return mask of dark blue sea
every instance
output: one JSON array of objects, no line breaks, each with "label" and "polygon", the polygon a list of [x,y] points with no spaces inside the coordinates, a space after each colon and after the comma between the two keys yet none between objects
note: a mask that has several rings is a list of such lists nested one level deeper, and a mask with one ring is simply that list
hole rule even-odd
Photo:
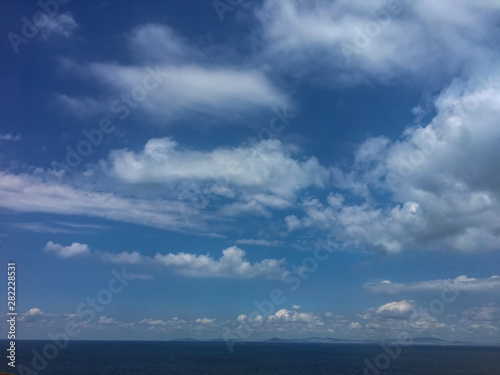
[{"label": "dark blue sea", "polygon": [[[0,367],[2,371],[20,374],[71,375],[109,375],[113,374],[184,375],[241,375],[285,375],[352,375],[365,374],[370,375],[387,374],[412,375],[500,375],[500,348],[484,347],[463,347],[423,346],[402,347],[399,355],[395,349],[390,357],[380,346],[335,344],[252,343],[238,344],[234,353],[230,354],[225,343],[211,342],[108,342],[77,341],[71,342],[52,359],[47,360],[42,354],[45,345],[46,354],[49,358],[57,354],[49,350],[44,341],[17,341],[16,368],[13,372],[5,357]],[[40,356],[33,355],[40,352]]]}]

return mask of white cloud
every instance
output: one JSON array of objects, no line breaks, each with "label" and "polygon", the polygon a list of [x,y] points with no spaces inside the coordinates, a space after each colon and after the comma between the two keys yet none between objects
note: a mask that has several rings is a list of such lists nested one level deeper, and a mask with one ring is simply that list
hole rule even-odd
[{"label": "white cloud", "polygon": [[3,198],[0,202],[0,206],[20,212],[38,212],[96,217],[151,226],[176,230],[192,228],[196,227],[198,232],[202,232],[208,228],[198,221],[203,215],[199,213],[186,221],[182,214],[188,211],[183,203],[176,200],[169,201],[156,199],[148,200],[129,198],[123,198],[113,193],[98,192],[55,182],[47,178],[24,174],[11,174],[0,172],[0,194]]},{"label": "white cloud", "polygon": [[[82,67],[75,64],[66,65],[78,72],[82,77],[96,79],[107,88],[115,91],[118,97],[123,93],[132,93],[132,89],[137,86],[152,87],[146,90],[146,99],[140,99],[140,110],[161,119],[161,124],[184,115],[196,116],[207,123],[207,115],[216,118],[236,118],[249,110],[267,107],[271,108],[287,104],[289,100],[261,70],[240,64],[236,65],[216,63],[218,57],[210,47],[205,51],[191,43],[185,38],[167,25],[153,24],[143,24],[131,31],[128,36],[128,42],[133,59],[137,63],[130,65],[94,62]],[[85,111],[99,107],[87,98],[72,98],[62,96],[69,108],[78,111]],[[153,67],[156,72],[156,79],[145,80],[149,66]],[[100,98],[98,102],[112,103],[116,98]],[[128,107],[137,107],[137,101]]]},{"label": "white cloud", "polygon": [[428,309],[418,308],[414,300],[401,300],[387,303],[377,308],[371,308],[367,310],[361,315],[362,321],[356,322],[360,325],[355,324],[349,328],[361,328],[367,336],[384,337],[393,339],[401,332],[408,332],[413,337],[425,336],[438,334],[444,332],[449,333],[449,329],[447,325],[442,322],[438,321],[437,316],[428,312]]},{"label": "white cloud", "polygon": [[138,27],[131,32],[129,38],[129,43],[136,55],[142,58],[147,58],[168,63],[178,62],[190,58],[197,56],[198,54],[194,47],[190,46],[189,42],[169,26],[157,24],[146,24]]},{"label": "white cloud", "polygon": [[376,313],[384,317],[391,318],[395,318],[408,317],[414,311],[415,307],[415,302],[412,300],[404,300],[397,302],[391,302],[384,305],[376,309]]},{"label": "white cloud", "polygon": [[[369,82],[373,79],[387,81],[401,78],[411,82],[445,82],[459,72],[464,77],[455,81],[436,100],[437,115],[428,125],[420,124],[406,130],[399,140],[392,141],[385,137],[370,138],[357,150],[352,172],[346,173],[334,168],[336,187],[367,199],[364,204],[332,203],[330,194],[326,206],[316,200],[305,200],[303,204],[304,216],[290,215],[284,220],[289,232],[305,228],[318,228],[330,231],[343,248],[362,248],[394,253],[408,249],[451,249],[463,251],[479,251],[500,248],[499,225],[500,219],[498,167],[491,161],[499,159],[497,143],[500,136],[495,120],[498,116],[500,76],[490,61],[498,61],[498,51],[493,47],[498,41],[498,26],[494,16],[500,8],[498,3],[483,1],[454,6],[448,1],[438,3],[426,0],[416,3],[376,1],[368,5],[342,0],[334,2],[306,1],[286,2],[267,0],[257,14],[262,24],[269,59],[279,56],[283,67],[308,66],[320,71],[321,82],[329,81],[349,85]],[[356,36],[379,27],[371,21],[383,22],[382,14],[389,18],[376,34],[363,46],[346,61],[341,48],[343,42],[354,44]],[[392,202],[377,202],[370,194],[376,191],[379,196],[381,190],[392,194]],[[386,180],[404,174],[394,186]],[[417,120],[421,121],[423,108],[414,111]],[[465,35],[462,31],[465,24],[471,32]]]},{"label": "white cloud", "polygon": [[443,290],[476,292],[495,291],[500,288],[500,276],[493,276],[489,278],[482,279],[470,278],[464,275],[453,279],[436,280],[407,283],[393,283],[387,280],[381,282],[364,284],[364,287],[373,292],[382,293],[391,293],[415,291],[439,291]]},{"label": "white cloud", "polygon": [[237,317],[237,321],[240,322],[246,321],[244,320],[247,319],[247,315],[243,314],[241,314]]},{"label": "white cloud", "polygon": [[55,35],[57,36],[61,36],[66,38],[70,37],[73,33],[79,26],[74,19],[70,12],[65,12],[67,13],[58,14],[52,17],[48,17],[46,25],[41,28],[42,34],[42,38],[45,39]]},{"label": "white cloud", "polygon": [[33,223],[12,223],[11,225],[12,227],[21,229],[25,231],[37,233],[66,233],[64,234],[78,233],[78,230],[57,227],[43,223],[31,222]]},{"label": "white cloud", "polygon": [[[246,70],[229,67],[206,67],[202,65],[187,64],[183,65],[161,65],[154,68],[158,75],[159,84],[155,84],[153,80],[148,84],[153,88],[146,91],[146,98],[138,100],[141,104],[141,110],[166,120],[186,114],[219,117],[229,116],[234,117],[250,109],[266,107],[280,107],[288,103],[288,99],[260,72],[256,70]],[[105,63],[93,63],[86,68],[86,74],[91,77],[98,78],[100,82],[113,89],[117,92],[130,92],[134,87],[143,85],[144,80],[148,73],[147,67],[139,66],[124,66]],[[71,107],[75,107],[80,99],[72,98]],[[87,107],[88,99],[79,106]],[[130,105],[135,108],[137,103]],[[116,98],[108,101],[112,103]]]},{"label": "white cloud", "polygon": [[[390,80],[396,78],[406,78],[431,81],[458,73],[464,66],[479,65],[491,58],[495,52],[493,40],[498,42],[498,27],[495,16],[500,7],[498,3],[486,0],[457,4],[452,0],[439,1],[427,0],[415,2],[396,0],[387,1],[381,0],[372,1],[368,4],[346,0],[340,0],[332,2],[299,0],[295,1],[266,0],[257,14],[262,26],[266,52],[275,63],[294,72],[298,63],[309,72],[319,69],[321,82],[330,81],[349,84],[368,82],[372,79]],[[464,27],[470,32],[464,34]]]},{"label": "white cloud", "polygon": [[470,308],[463,312],[464,319],[472,321],[484,321],[489,322],[500,321],[500,308],[493,305],[493,304],[486,305],[488,306]]},{"label": "white cloud", "polygon": [[132,279],[147,280],[151,280],[155,277],[152,275],[148,274],[136,273],[130,272],[126,272],[127,277],[131,278]]},{"label": "white cloud", "polygon": [[282,267],[283,260],[265,259],[260,262],[252,264],[244,259],[246,252],[234,246],[223,250],[223,256],[217,260],[207,255],[199,255],[180,252],[176,254],[171,253],[166,255],[158,254],[154,257],[155,262],[173,270],[177,274],[190,277],[220,277],[253,278],[257,277],[266,278],[280,278],[285,271]]},{"label": "white cloud", "polygon": [[56,101],[65,108],[69,111],[80,117],[89,116],[93,115],[105,109],[106,108],[102,101],[97,100],[92,98],[85,97],[79,98],[70,97],[69,95],[61,94],[56,93],[54,96]]},{"label": "white cloud", "polygon": [[[232,204],[215,204],[218,214],[233,216],[249,213],[271,218],[274,210],[292,209],[298,193],[312,187],[334,189],[328,184],[332,170],[336,189],[323,201],[310,197],[301,201],[302,217],[295,210],[285,217],[285,224],[290,232],[302,229],[319,229],[333,235],[342,248],[366,249],[394,253],[410,249],[449,249],[461,251],[482,251],[500,249],[500,187],[499,152],[500,76],[491,64],[499,54],[492,49],[499,35],[492,21],[499,4],[482,0],[452,7],[449,0],[439,3],[424,0],[404,8],[361,53],[355,55],[344,79],[348,81],[367,78],[422,77],[422,72],[450,73],[463,66],[463,78],[457,78],[435,101],[436,116],[428,123],[420,123],[422,109],[413,111],[419,120],[396,140],[383,137],[370,138],[357,149],[350,172],[325,168],[313,157],[303,159],[293,158],[277,140],[259,142],[256,146],[223,147],[207,151],[186,150],[169,138],[152,138],[142,150],[116,150],[102,164],[120,181],[119,188],[137,198],[145,186],[168,187],[158,199],[123,198],[116,194],[53,183],[36,176],[0,173],[1,207],[23,212],[45,212],[105,218],[176,230],[199,229],[207,218],[201,210],[190,218],[196,222],[188,224],[179,213],[187,206],[176,197],[194,186],[194,197],[209,190],[211,197],[236,199]],[[131,33],[129,43],[136,50],[151,50],[151,45],[164,46],[165,56],[147,56],[158,61],[165,81],[143,104],[145,108],[159,114],[170,103],[183,111],[196,107],[205,112],[281,104],[287,100],[261,72],[184,60],[197,49],[170,28],[157,25],[142,25]],[[305,1],[283,2],[267,0],[259,13],[269,50],[281,53],[280,58],[296,66],[298,56],[308,62],[307,49],[318,49],[312,58],[321,54],[333,64],[332,76],[338,76],[338,69],[345,68],[339,44],[355,35],[357,27],[364,28],[373,17],[368,6],[344,0],[333,2]],[[141,82],[145,74],[144,65],[127,66],[93,63],[82,69],[89,75],[98,77],[109,87],[122,91]],[[228,174],[228,165],[234,161],[244,172]],[[387,2],[375,1],[372,7],[381,9],[387,6]],[[136,260],[131,254],[122,254],[132,261]],[[470,26],[469,32],[463,33],[464,25]],[[360,200],[344,199],[353,195]]]},{"label": "white cloud", "polygon": [[37,308],[32,308],[24,313],[20,313],[18,318],[17,318],[19,322],[26,323],[36,323],[44,320],[45,319],[47,314],[44,313],[41,309]]},{"label": "white cloud", "polygon": [[31,316],[37,315],[39,315],[43,314],[43,311],[38,308],[32,308],[25,313],[23,314]]},{"label": "white cloud", "polygon": [[194,321],[197,323],[208,325],[212,324],[214,323],[216,319],[214,318],[211,319],[207,318],[198,318]]},{"label": "white cloud", "polygon": [[113,263],[126,264],[139,264],[147,262],[147,258],[136,251],[130,253],[128,252],[115,253],[105,252],[100,253],[102,259]]},{"label": "white cloud", "polygon": [[90,252],[88,245],[75,242],[68,246],[63,246],[59,244],[50,241],[45,245],[44,251],[48,253],[54,253],[58,256],[64,258],[68,258],[76,256],[84,255],[88,255]]},{"label": "white cloud", "polygon": [[13,141],[18,141],[22,139],[21,135],[19,134],[15,135],[15,136],[10,133],[4,134],[0,133],[0,141],[4,140]]},{"label": "white cloud", "polygon": [[234,241],[238,244],[247,245],[268,246],[278,246],[283,244],[284,242],[283,241],[275,240],[255,239],[241,239]]},{"label": "white cloud", "polygon": [[484,338],[490,336],[496,345],[498,342],[498,332],[500,329],[500,308],[490,303],[489,305],[481,307],[472,307],[462,312],[463,317],[455,330],[463,337],[474,339],[478,337]]},{"label": "white cloud", "polygon": [[166,326],[170,323],[167,321],[166,321],[159,319],[143,319],[137,323],[141,325],[158,326]]},{"label": "white cloud", "polygon": [[285,221],[288,231],[292,232],[293,231],[302,227],[302,224],[300,220],[294,215],[290,215],[286,217],[285,216]]},{"label": "white cloud", "polygon": [[321,326],[324,324],[319,316],[312,313],[299,312],[295,310],[280,309],[274,314],[269,316],[267,319],[271,322],[299,323],[303,323],[312,325]]},{"label": "white cloud", "polygon": [[74,321],[78,316],[75,314],[61,314],[47,313],[38,308],[34,307],[25,312],[19,313],[17,318],[20,323],[31,325],[29,326],[37,325],[46,327],[47,326],[52,326],[56,324],[64,323],[70,320]]},{"label": "white cloud", "polygon": [[[49,241],[44,249],[45,252],[52,252],[61,257],[66,258],[81,255],[88,255],[92,253],[98,257],[102,261],[121,264],[153,264],[153,258],[145,256],[136,251],[130,252],[113,253],[99,250],[91,251],[89,246],[87,244],[75,243],[69,246],[65,246]],[[133,274],[126,274],[130,277],[133,277],[139,279],[150,279],[151,275]]]},{"label": "white cloud", "polygon": [[[304,217],[291,216],[284,220],[289,230],[312,227],[330,231],[343,246],[395,253],[408,249],[448,249],[471,252],[499,249],[500,244],[500,170],[494,160],[500,159],[500,150],[497,146],[500,135],[496,120],[500,115],[500,69],[492,73],[471,78],[467,81],[457,80],[439,95],[435,102],[436,116],[427,124],[416,125],[406,129],[399,140],[389,141],[381,138],[368,139],[358,150],[351,170],[348,174],[334,167],[333,180],[337,188],[362,198],[361,203],[333,202],[332,193],[325,204],[316,199],[305,199],[302,204]],[[374,199],[382,192],[387,195],[388,199]]]},{"label": "white cloud", "polygon": [[390,141],[388,138],[382,136],[380,137],[370,138],[365,141],[358,149],[356,153],[355,158],[356,163],[370,163],[376,161],[380,162],[383,158],[386,148]]},{"label": "white cloud", "polygon": [[267,218],[271,218],[273,216],[269,210],[254,199],[250,199],[245,202],[236,202],[227,204],[222,207],[219,211],[220,214],[224,216],[234,217],[238,216],[249,215],[262,216]]},{"label": "white cloud", "polygon": [[99,324],[114,324],[118,323],[115,319],[108,317],[104,316],[100,316],[97,322]]},{"label": "white cloud", "polygon": [[298,191],[310,186],[322,186],[328,180],[329,174],[328,170],[320,165],[315,157],[311,157],[301,161],[295,159],[285,151],[280,141],[276,140],[262,141],[253,146],[242,146],[234,148],[219,148],[206,152],[187,150],[182,150],[176,142],[169,138],[150,139],[142,151],[116,150],[111,152],[105,168],[122,181],[131,184],[143,183],[170,184],[181,182],[196,184],[201,191],[200,183],[205,183],[243,190],[245,198],[235,206],[226,208],[229,214],[235,209],[240,212],[266,207],[281,209],[287,208]]},{"label": "white cloud", "polygon": [[[93,253],[101,260],[114,263],[136,265],[146,265],[150,266],[159,265],[163,266],[182,276],[201,278],[202,277],[241,278],[253,278],[276,279],[281,278],[286,271],[282,266],[285,260],[267,259],[252,264],[245,259],[246,252],[235,246],[222,250],[222,256],[217,260],[208,255],[200,255],[184,252],[163,254],[158,253],[153,257],[143,255],[137,251],[116,253],[97,251]],[[68,247],[49,241],[43,251],[48,252],[53,252],[60,257],[67,258],[80,255],[87,255],[91,253],[88,244],[74,243]],[[139,279],[151,279],[151,275],[133,274],[127,274],[131,277]]]}]

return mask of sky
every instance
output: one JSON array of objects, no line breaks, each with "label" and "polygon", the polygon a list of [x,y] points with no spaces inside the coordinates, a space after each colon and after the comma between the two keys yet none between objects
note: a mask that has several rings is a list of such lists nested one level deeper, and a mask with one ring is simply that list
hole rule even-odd
[{"label": "sky", "polygon": [[500,343],[500,125],[499,3],[495,1],[409,0],[180,1],[7,1],[1,14],[0,73],[0,186],[0,263],[16,262],[18,338],[44,339],[66,335],[75,340],[167,340],[183,338],[257,341],[272,338],[332,337],[361,340],[393,339],[403,335],[482,343]]}]

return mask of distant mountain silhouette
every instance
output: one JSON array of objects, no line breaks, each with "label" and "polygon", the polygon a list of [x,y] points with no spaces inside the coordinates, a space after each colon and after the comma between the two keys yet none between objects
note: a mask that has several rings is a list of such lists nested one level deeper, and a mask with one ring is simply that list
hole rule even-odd
[{"label": "distant mountain silhouette", "polygon": [[[359,340],[343,339],[327,337],[312,337],[300,339],[283,339],[275,337],[264,341],[271,343],[322,343],[355,344],[370,344],[377,345],[383,342],[396,343],[401,340],[396,339],[380,340]],[[465,345],[476,346],[481,344],[458,341],[450,341],[432,337],[418,337],[407,341],[409,345],[444,345],[442,346],[451,345]]]}]

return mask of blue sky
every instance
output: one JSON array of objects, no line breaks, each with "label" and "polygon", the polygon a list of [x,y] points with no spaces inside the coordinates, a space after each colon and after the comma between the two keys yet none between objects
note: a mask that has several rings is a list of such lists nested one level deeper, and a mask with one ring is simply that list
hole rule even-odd
[{"label": "blue sky", "polygon": [[1,17],[0,183],[1,261],[18,263],[19,337],[42,340],[72,324],[79,330],[73,339],[128,339],[165,340],[186,337],[201,339],[236,338],[251,340],[321,336],[360,339],[394,338],[402,334],[479,342],[499,343],[500,231],[499,115],[500,83],[498,16],[500,8],[495,2],[409,1],[279,1],[241,2],[183,1],[121,2],[114,0],[78,2],[9,1]]}]

